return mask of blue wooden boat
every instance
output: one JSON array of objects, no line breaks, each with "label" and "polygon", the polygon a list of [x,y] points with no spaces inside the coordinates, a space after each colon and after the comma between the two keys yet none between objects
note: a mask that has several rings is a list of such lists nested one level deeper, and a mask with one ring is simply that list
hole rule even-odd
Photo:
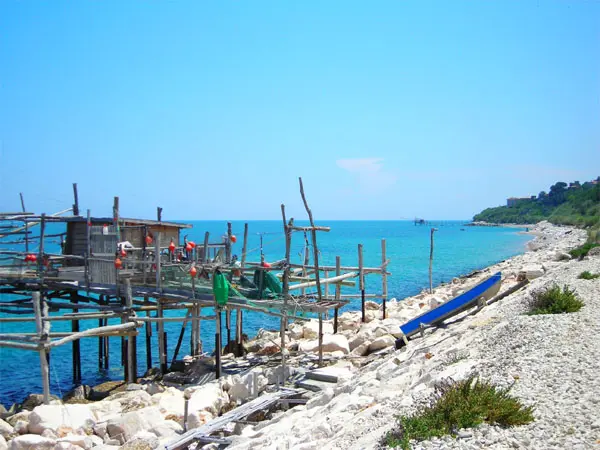
[{"label": "blue wooden boat", "polygon": [[[464,311],[477,304],[478,300],[482,298],[489,301],[499,291],[501,283],[501,273],[498,272],[483,281],[464,293],[409,321],[400,327],[401,330],[407,338],[419,332],[422,326],[435,326],[447,319]],[[403,340],[401,339],[397,341],[397,347],[402,344]]]}]

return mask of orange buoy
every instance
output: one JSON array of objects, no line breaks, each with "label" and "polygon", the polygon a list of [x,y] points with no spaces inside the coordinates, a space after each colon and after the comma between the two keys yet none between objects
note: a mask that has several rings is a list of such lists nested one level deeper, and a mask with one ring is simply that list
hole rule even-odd
[{"label": "orange buoy", "polygon": [[32,262],[36,262],[37,260],[37,256],[34,254],[30,254],[29,256],[29,260]]},{"label": "orange buoy", "polygon": [[192,266],[189,272],[192,278],[194,278],[196,276],[197,272],[197,270],[195,266]]},{"label": "orange buoy", "polygon": [[265,261],[266,262],[262,262],[261,265],[262,267],[269,268],[271,267],[271,264]]},{"label": "orange buoy", "polygon": [[175,245],[173,241],[174,240],[171,240],[168,248],[171,253],[174,253],[175,249]]},{"label": "orange buoy", "polygon": [[191,243],[188,243],[185,248],[187,252],[191,252],[193,248],[190,244]]},{"label": "orange buoy", "polygon": [[114,265],[116,269],[121,269],[122,265],[122,263],[121,259],[117,257],[114,261]]},{"label": "orange buoy", "polygon": [[148,235],[145,238],[146,245],[151,245],[153,241],[152,236]]},{"label": "orange buoy", "polygon": [[125,249],[121,249],[120,254],[121,257],[125,258],[127,255],[127,251],[126,253]]},{"label": "orange buoy", "polygon": [[231,242],[236,243],[237,241],[237,237],[235,235],[231,235],[230,240],[231,238]]},{"label": "orange buoy", "polygon": [[188,244],[193,248],[197,247],[196,246],[196,243],[192,241],[189,241]]}]

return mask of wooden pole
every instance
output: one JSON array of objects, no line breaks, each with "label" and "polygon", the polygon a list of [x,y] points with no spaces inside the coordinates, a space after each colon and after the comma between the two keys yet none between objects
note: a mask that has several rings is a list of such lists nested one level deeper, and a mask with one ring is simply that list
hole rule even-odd
[{"label": "wooden pole", "polygon": [[203,247],[203,263],[207,263],[209,260],[208,250],[209,232],[205,232]]},{"label": "wooden pole", "polygon": [[387,276],[387,271],[384,266],[387,262],[386,253],[386,240],[382,238],[381,243],[382,265],[384,269],[382,272],[382,286],[383,308],[383,314],[382,319],[386,319],[386,303],[388,295]]},{"label": "wooden pole", "polygon": [[192,314],[192,311],[193,307],[189,308],[184,319],[182,323],[182,325],[176,346],[174,352],[171,362],[171,369],[176,361],[176,360],[181,347],[181,346],[187,325],[188,319]]},{"label": "wooden pole", "polygon": [[[309,263],[309,244],[307,234],[308,233],[304,232],[304,239],[305,243],[304,250],[304,255],[302,267],[302,277],[306,277],[307,275],[307,267]],[[301,295],[304,296],[305,294],[305,288],[301,288]]]},{"label": "wooden pole", "polygon": [[[135,383],[137,380],[136,347],[136,340],[134,334],[130,334],[127,340],[127,381],[129,383]],[[133,305],[133,298],[130,278],[125,278],[124,282],[125,284],[125,298],[126,306],[128,309],[128,320],[131,320],[135,314],[132,309]]]},{"label": "wooden pole", "polygon": [[[146,322],[145,327],[145,337],[146,355],[147,371],[152,367],[152,348],[151,344],[152,328],[151,322]],[[144,298],[144,304],[149,303],[148,297],[146,295]],[[151,311],[146,311],[146,316],[149,317],[151,316]]]},{"label": "wooden pole", "polygon": [[161,262],[160,251],[161,232],[155,232],[155,256],[156,278],[156,288],[160,293],[161,287]]},{"label": "wooden pole", "polygon": [[[283,302],[282,317],[280,323],[280,337],[281,341],[280,345],[281,349],[282,367],[282,385],[285,385],[286,376],[285,375],[285,358],[286,354],[285,337],[285,331],[287,327],[287,303],[289,292],[289,268],[291,248],[291,233],[286,218],[285,209],[285,205],[281,203],[281,208],[284,232],[285,234],[285,265],[283,269],[283,288],[282,286]],[[290,219],[290,225],[293,225],[293,219]]]},{"label": "wooden pole", "polygon": [[365,294],[364,278],[363,261],[363,245],[358,243],[358,253],[359,275],[359,288],[361,292],[361,305],[362,323],[366,322]]},{"label": "wooden pole", "polygon": [[75,216],[79,216],[79,205],[78,200],[77,183],[73,183],[74,205],[73,203],[73,215]]},{"label": "wooden pole", "polygon": [[[336,256],[336,277],[341,276],[341,260],[340,256]],[[337,333],[338,329],[338,312],[339,308],[336,306],[334,313],[334,333]],[[341,283],[337,283],[335,290],[335,300],[337,301],[341,300]]]},{"label": "wooden pole", "polygon": [[161,207],[157,207],[157,221],[160,222],[162,221],[162,212],[163,208]]},{"label": "wooden pole", "polygon": [[[216,378],[219,379],[221,375],[221,354],[222,350],[221,341],[221,311],[219,306],[216,306],[215,310],[216,312],[216,319],[215,340],[215,344],[216,374]],[[216,299],[215,302],[216,305]]]},{"label": "wooden pole", "polygon": [[226,309],[225,313],[226,325],[227,341],[226,345],[228,346],[231,341],[231,311],[230,309]]},{"label": "wooden pole", "polygon": [[88,208],[87,212],[86,229],[86,250],[84,254],[85,256],[84,264],[86,289],[89,296],[89,291],[91,279],[90,274],[89,263],[89,259],[91,255],[91,212]]},{"label": "wooden pole", "polygon": [[20,199],[22,208],[22,212],[26,212],[26,210],[24,202],[24,198],[23,193],[18,194],[20,195]]},{"label": "wooden pole", "polygon": [[[40,223],[39,247],[37,263],[38,276],[40,277],[42,285],[43,283],[43,270],[44,264],[43,266],[44,248],[44,240],[46,216],[44,212],[41,216]],[[43,298],[43,292],[42,295]]]},{"label": "wooden pole", "polygon": [[225,260],[227,264],[231,264],[231,246],[232,226],[231,222],[227,222],[227,240],[225,248],[226,255],[225,256]]},{"label": "wooden pole", "polygon": [[318,318],[319,316],[319,326],[318,345],[319,343],[318,363],[320,367],[323,366],[323,326],[322,313],[319,313]]},{"label": "wooden pole", "polygon": [[237,308],[236,311],[236,356],[239,357],[243,356],[243,349],[242,324],[241,317],[242,312],[241,308]]},{"label": "wooden pole", "polygon": [[311,210],[310,209],[306,200],[301,177],[299,178],[300,190],[301,196],[306,210],[309,217],[310,223],[312,228],[311,232],[313,244],[313,253],[315,273],[315,277],[317,292],[318,301],[321,301],[322,297],[322,294],[320,282],[319,259],[317,241],[315,226]]},{"label": "wooden pole", "polygon": [[433,293],[432,272],[433,257],[434,249],[434,233],[436,230],[435,228],[431,228],[430,235],[430,248],[429,269],[429,288],[430,294]]},{"label": "wooden pole", "polygon": [[[43,391],[43,400],[45,405],[49,404],[50,396],[49,373],[49,369],[47,357],[47,352],[44,346],[42,345],[39,350],[39,354]],[[43,316],[43,311],[42,300],[40,292],[32,292],[33,306],[36,319],[36,328],[41,344],[47,339],[47,335],[45,335],[44,325],[42,320]]]},{"label": "wooden pole", "polygon": [[[75,340],[72,344],[72,356],[73,378],[73,383],[75,384],[81,381],[81,370],[80,347],[80,340]],[[77,333],[80,331],[79,322],[80,321],[76,320],[71,322],[71,330],[73,333]],[[70,295],[72,304],[77,305],[78,302],[77,293],[76,291],[71,291]],[[74,313],[78,313],[78,309],[73,309]]]},{"label": "wooden pole", "polygon": [[246,256],[247,249],[248,231],[248,223],[245,223],[244,226],[243,245],[241,259],[241,268],[245,268]]},{"label": "wooden pole", "polygon": [[[164,326],[163,322],[157,322],[158,335],[159,355],[161,371],[165,375],[167,372],[166,343],[164,333]],[[158,304],[157,317],[162,319],[163,315],[163,305],[161,299],[157,299]]]}]

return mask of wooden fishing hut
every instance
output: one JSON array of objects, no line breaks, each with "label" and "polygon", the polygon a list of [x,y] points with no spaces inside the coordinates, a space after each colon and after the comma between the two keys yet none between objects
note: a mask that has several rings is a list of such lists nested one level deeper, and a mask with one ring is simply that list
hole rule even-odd
[{"label": "wooden fishing hut", "polygon": [[[362,245],[358,244],[358,266],[341,266],[340,257],[336,257],[336,266],[322,266],[319,261],[317,232],[330,232],[329,227],[315,225],[300,178],[300,191],[311,226],[296,226],[292,218],[287,221],[285,207],[281,205],[285,252],[284,259],[267,264],[262,254],[259,262],[247,261],[248,223],[244,227],[241,261],[233,261],[232,244],[236,239],[228,222],[226,234],[211,242],[209,232],[205,233],[203,242],[193,243],[180,235],[192,225],[162,221],[162,208],[157,209],[157,220],[128,219],[120,217],[118,196],[114,200],[112,218],[93,217],[88,209],[85,216],[80,215],[75,184],[73,208],[51,215],[37,215],[27,212],[15,213],[0,213],[0,238],[11,239],[0,243],[0,285],[3,292],[15,297],[0,303],[0,311],[13,313],[16,317],[0,317],[0,322],[30,322],[36,324],[36,333],[0,333],[0,347],[39,351],[45,402],[49,401],[49,355],[52,348],[71,342],[73,350],[73,382],[82,381],[79,339],[94,337],[98,339],[98,367],[107,369],[109,365],[109,337],[121,337],[121,361],[127,382],[136,382],[138,374],[136,338],[143,332],[146,343],[147,368],[153,367],[151,339],[154,335],[151,324],[156,324],[159,367],[163,373],[168,372],[167,338],[164,328],[166,322],[182,323],[171,365],[176,361],[188,323],[191,328],[189,354],[195,356],[202,355],[201,321],[215,320],[215,369],[217,378],[221,375],[221,321],[224,313],[227,333],[226,341],[239,350],[243,345],[243,311],[252,311],[278,317],[280,321],[280,364],[286,365],[285,333],[289,319],[307,320],[305,314],[315,314],[319,320],[319,363],[322,363],[323,316],[333,313],[335,333],[337,329],[338,310],[352,298],[361,297],[363,321],[365,321],[365,299],[383,299],[383,317],[387,295],[387,265],[385,240],[382,240],[382,258],[380,267],[364,267]],[[300,232],[312,241],[312,262],[307,245],[302,264],[292,263],[290,254],[293,234]],[[382,275],[382,291],[378,294],[366,294],[365,277],[370,274]],[[52,332],[50,326],[53,321],[71,321],[71,332]],[[62,239],[61,252],[48,252],[46,243],[49,237]],[[342,287],[352,283],[358,277],[358,294],[341,294]],[[45,232],[49,223],[65,224],[65,231],[51,235]],[[79,321],[98,319],[98,327],[81,330]],[[216,279],[227,288],[225,297],[217,298]],[[168,310],[185,310],[186,316],[169,317],[164,314]],[[232,312],[236,312],[235,341],[231,339]],[[39,227],[39,235],[33,232],[33,227]]]}]

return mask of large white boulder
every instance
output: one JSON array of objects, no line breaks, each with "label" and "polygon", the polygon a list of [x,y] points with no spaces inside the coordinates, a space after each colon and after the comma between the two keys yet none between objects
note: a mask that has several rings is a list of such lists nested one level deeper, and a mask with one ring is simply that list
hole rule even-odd
[{"label": "large white boulder", "polygon": [[395,338],[389,334],[377,338],[370,343],[368,351],[371,353],[395,345]]},{"label": "large white boulder", "polygon": [[154,433],[145,430],[141,430],[129,439],[124,445],[120,447],[120,450],[137,450],[154,449],[159,447],[159,441],[157,437]]},{"label": "large white boulder", "polygon": [[152,405],[152,400],[150,394],[143,390],[136,390],[132,391],[126,391],[117,393],[110,396],[109,399],[114,401],[118,401],[120,404],[123,412],[129,412],[135,410],[144,408]]},{"label": "large white boulder", "polygon": [[349,340],[349,349],[352,351],[363,344],[368,341],[371,341],[373,338],[373,336],[369,329],[369,331],[362,331],[361,329],[361,332],[357,333],[354,337]]},{"label": "large white boulder", "polygon": [[535,263],[531,263],[523,266],[522,265],[521,272],[524,273],[527,279],[530,280],[540,277],[544,275],[544,269],[542,265],[540,264]]},{"label": "large white boulder", "polygon": [[95,445],[92,439],[86,435],[69,435],[58,439],[59,443],[63,442],[68,443],[72,445],[80,447],[86,450],[90,449]]},{"label": "large white boulder", "polygon": [[0,419],[0,436],[2,436],[7,439],[10,439],[10,437],[15,431],[13,427],[2,419]]},{"label": "large white boulder", "polygon": [[8,449],[8,445],[6,440],[5,439],[1,434],[0,436],[0,450],[6,450]]},{"label": "large white boulder", "polygon": [[122,444],[132,439],[138,433],[145,430],[150,430],[159,425],[163,422],[163,417],[158,407],[152,406],[126,413],[119,417],[109,420],[107,424],[107,432],[110,437],[117,440]]},{"label": "large white boulder", "polygon": [[88,406],[84,404],[67,404],[65,405],[42,405],[35,408],[29,416],[29,423],[28,428],[30,433],[41,434],[44,430],[49,429],[56,432],[60,429],[67,430],[75,430],[92,428],[96,421],[96,418]]},{"label": "large white boulder", "polygon": [[230,399],[227,393],[221,390],[219,384],[215,383],[210,383],[199,387],[187,388],[186,392],[191,396],[188,405],[188,411],[208,411],[215,416],[219,414],[222,408],[229,403]]},{"label": "large white boulder", "polygon": [[[55,448],[57,442],[53,439],[44,437],[34,434],[27,434],[16,437],[10,441],[10,450],[41,450],[46,449],[51,450]],[[49,406],[56,406],[54,405],[46,405]]]},{"label": "large white boulder", "polygon": [[206,411],[194,411],[188,412],[187,421],[187,428],[190,429],[197,428],[203,425],[213,419],[214,417],[210,412]]},{"label": "large white boulder", "polygon": [[[338,334],[339,335],[323,335],[323,352],[331,352],[340,351],[347,355],[350,351],[348,341],[346,337]],[[319,343],[318,338],[317,340],[305,341],[301,342],[299,346],[299,351],[304,352],[318,352],[319,347]]]},{"label": "large white boulder", "polygon": [[303,324],[297,323],[292,323],[288,328],[290,335],[291,339],[301,339],[303,336],[303,332],[304,328]]},{"label": "large white boulder", "polygon": [[174,419],[180,421],[183,419],[185,403],[183,392],[173,387],[168,387],[164,392],[158,393],[152,396],[151,399],[153,405],[158,406],[164,418]]},{"label": "large white boulder", "polygon": [[361,321],[361,312],[345,312],[339,316],[338,321],[338,331],[353,330],[360,327]]},{"label": "large white boulder", "polygon": [[112,418],[120,416],[122,411],[121,403],[116,400],[110,400],[106,399],[104,400],[88,404],[89,409],[93,413],[95,417],[97,422],[103,422],[111,419]]},{"label": "large white boulder", "polygon": [[[318,338],[319,326],[319,322],[316,320],[310,320],[303,325],[303,339],[314,339]],[[323,334],[333,334],[333,324],[328,321],[323,321]]]}]

